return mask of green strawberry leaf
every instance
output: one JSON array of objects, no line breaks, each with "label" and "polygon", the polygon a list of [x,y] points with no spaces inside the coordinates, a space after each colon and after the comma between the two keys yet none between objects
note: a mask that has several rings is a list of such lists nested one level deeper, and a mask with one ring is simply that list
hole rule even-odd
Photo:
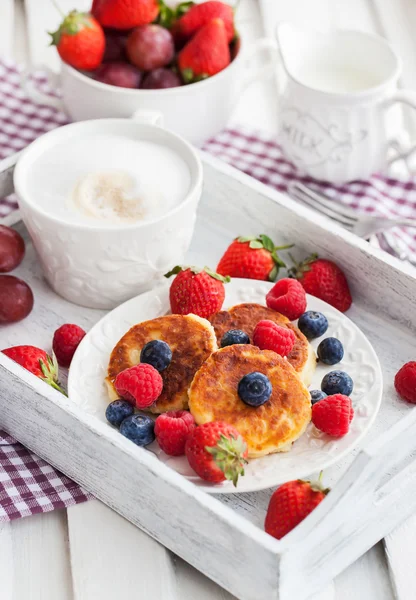
[{"label": "green strawberry leaf", "polygon": [[191,1],[187,1],[181,3],[177,5],[175,11],[175,15],[176,19],[178,19],[189,11],[190,8],[195,5],[195,2]]},{"label": "green strawberry leaf", "polygon": [[275,282],[277,279],[279,272],[280,268],[276,265],[275,265],[272,270],[269,274],[269,279],[271,282]]},{"label": "green strawberry leaf", "polygon": [[181,74],[182,74],[183,81],[188,84],[193,82],[194,78],[194,74],[192,69],[188,68],[187,69],[183,69]]},{"label": "green strawberry leaf", "polygon": [[172,270],[165,274],[164,277],[169,278],[174,275],[176,275],[182,271],[184,269],[180,266],[175,266]]},{"label": "green strawberry leaf", "polygon": [[250,242],[249,247],[253,249],[262,249],[263,247],[262,241],[254,240]]},{"label": "green strawberry leaf", "polygon": [[274,251],[275,247],[273,241],[267,236],[263,234],[262,234],[259,236],[264,248],[269,251],[272,252]]},{"label": "green strawberry leaf", "polygon": [[224,283],[229,283],[231,280],[230,276],[223,276],[211,270],[209,267],[205,266],[203,270],[209,275],[213,278]]},{"label": "green strawberry leaf", "polygon": [[172,27],[173,22],[175,18],[175,14],[173,9],[165,4],[164,2],[160,2],[159,5],[160,8],[159,15],[156,21],[159,25],[168,29]]},{"label": "green strawberry leaf", "polygon": [[257,239],[256,237],[252,236],[241,236],[235,239],[240,243],[244,243],[252,241]]},{"label": "green strawberry leaf", "polygon": [[205,450],[212,455],[213,459],[216,464],[224,474],[227,480],[232,480],[235,487],[237,486],[239,476],[244,476],[244,465],[248,462],[243,456],[247,449],[247,444],[240,435],[236,438],[233,436],[227,437],[222,433],[215,446],[205,446]]}]

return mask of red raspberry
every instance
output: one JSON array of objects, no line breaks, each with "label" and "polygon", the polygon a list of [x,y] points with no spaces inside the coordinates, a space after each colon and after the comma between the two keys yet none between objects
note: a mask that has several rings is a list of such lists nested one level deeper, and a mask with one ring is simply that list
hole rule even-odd
[{"label": "red raspberry", "polygon": [[400,397],[409,402],[416,404],[416,362],[412,361],[405,364],[401,368],[396,374],[394,382],[395,388]]},{"label": "red raspberry", "polygon": [[188,437],[195,427],[195,420],[189,411],[182,410],[180,411],[169,411],[158,416],[155,423],[155,434],[160,447],[167,454],[173,456],[185,455],[185,444]]},{"label": "red raspberry", "polygon": [[253,344],[263,350],[271,350],[282,356],[287,356],[292,350],[296,340],[296,337],[293,331],[289,328],[280,326],[270,320],[262,320],[257,323],[253,335]]},{"label": "red raspberry", "polygon": [[163,387],[163,381],[159,372],[152,366],[146,363],[142,363],[126,369],[117,375],[114,384],[116,390],[120,397],[127,400],[133,404],[139,409],[143,409],[147,408],[153,404],[161,394]]},{"label": "red raspberry", "polygon": [[58,362],[62,367],[69,367],[76,349],[86,333],[82,328],[74,324],[64,324],[55,331],[53,338],[52,346]]},{"label": "red raspberry", "polygon": [[268,293],[266,296],[266,303],[268,307],[282,314],[292,321],[299,318],[305,311],[307,304],[305,291],[302,286],[296,279],[286,278],[278,281]]},{"label": "red raspberry", "polygon": [[312,406],[312,422],[318,429],[331,436],[336,437],[341,437],[348,433],[349,429],[349,425],[352,420],[354,415],[354,411],[352,407],[351,399],[347,396],[340,394],[337,394],[327,397],[321,400]]}]

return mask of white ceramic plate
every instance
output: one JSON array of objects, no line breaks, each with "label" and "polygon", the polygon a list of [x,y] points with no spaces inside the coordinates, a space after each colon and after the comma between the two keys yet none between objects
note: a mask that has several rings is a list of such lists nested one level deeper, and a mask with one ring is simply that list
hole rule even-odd
[{"label": "white ceramic plate", "polygon": [[[342,341],[345,352],[343,361],[335,366],[317,365],[310,389],[319,389],[322,378],[329,371],[336,369],[346,370],[354,380],[354,389],[351,396],[355,412],[349,433],[341,439],[334,439],[320,432],[311,424],[301,438],[295,442],[290,452],[274,454],[250,461],[236,489],[230,481],[219,485],[211,485],[198,478],[189,466],[185,457],[170,457],[163,453],[155,442],[142,451],[152,451],[165,463],[208,492],[215,493],[247,492],[273,487],[290,480],[301,478],[326,468],[339,460],[355,447],[372,425],[380,406],[382,394],[382,377],[380,365],[375,351],[361,330],[343,314],[317,298],[308,295],[308,310],[319,310],[328,317],[329,327],[325,337],[334,336]],[[114,346],[130,327],[142,321],[169,313],[168,284],[127,301],[106,315],[83,339],[72,361],[68,383],[69,397],[84,409],[106,423],[105,410],[109,402],[104,383],[110,354]],[[226,287],[225,308],[244,302],[265,303],[265,295],[273,284],[242,279],[234,279]],[[312,342],[315,351],[321,338]]]}]

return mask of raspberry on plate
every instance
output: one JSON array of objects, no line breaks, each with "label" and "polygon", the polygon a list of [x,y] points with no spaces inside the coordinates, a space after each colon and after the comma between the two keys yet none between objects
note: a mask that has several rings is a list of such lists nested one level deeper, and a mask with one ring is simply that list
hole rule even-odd
[{"label": "raspberry on plate", "polygon": [[416,404],[416,361],[411,361],[402,366],[400,370],[396,374],[394,382],[395,388],[400,397],[408,402]]},{"label": "raspberry on plate", "polygon": [[141,363],[132,367],[126,369],[117,375],[114,384],[116,390],[120,397],[129,401],[139,409],[143,409],[147,408],[153,404],[161,394],[163,387],[163,381],[161,376],[157,370],[149,364]]},{"label": "raspberry on plate", "polygon": [[284,357],[290,354],[296,341],[296,337],[293,331],[289,328],[280,326],[270,320],[261,320],[256,326],[253,335],[253,344],[263,350],[271,350]]},{"label": "raspberry on plate", "polygon": [[180,456],[185,454],[185,447],[186,441],[196,425],[193,417],[189,411],[182,410],[180,411],[169,411],[158,416],[155,423],[155,435],[161,449],[167,454],[173,456]]},{"label": "raspberry on plate", "polygon": [[268,293],[266,296],[266,303],[268,307],[282,314],[292,321],[299,318],[305,311],[307,303],[305,291],[300,283],[294,279],[286,278],[278,281]]},{"label": "raspberry on plate", "polygon": [[74,324],[64,324],[55,331],[53,338],[52,347],[57,359],[59,365],[65,367],[69,367],[78,345],[86,334],[86,332],[80,327]]},{"label": "raspberry on plate", "polygon": [[342,437],[348,433],[350,424],[354,415],[351,400],[348,396],[340,394],[337,394],[327,397],[312,405],[312,422],[319,430],[333,437]]}]

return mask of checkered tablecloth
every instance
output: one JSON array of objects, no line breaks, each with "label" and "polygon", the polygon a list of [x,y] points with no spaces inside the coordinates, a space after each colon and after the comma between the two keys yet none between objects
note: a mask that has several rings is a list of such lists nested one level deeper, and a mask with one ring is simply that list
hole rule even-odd
[{"label": "checkered tablecloth", "polygon": [[[401,180],[376,175],[369,180],[336,187],[304,177],[300,177],[295,168],[283,155],[277,141],[264,134],[240,127],[226,130],[205,145],[204,149],[275,189],[285,192],[290,181],[299,180],[325,192],[329,196],[352,207],[368,213],[378,213],[388,216],[416,217],[416,179]],[[75,483],[57,471],[5,433],[0,431],[0,522],[69,506],[87,500],[90,496]],[[19,70],[14,64],[0,60],[0,160],[21,149],[43,133],[67,122],[65,114],[51,107],[36,105],[26,97],[20,86]],[[405,244],[416,260],[416,232],[411,230],[399,230],[394,233]],[[0,217],[8,216],[18,206],[13,196],[0,200]],[[49,89],[46,77],[39,73],[36,77],[37,85],[46,93],[54,94],[54,90]]]}]

